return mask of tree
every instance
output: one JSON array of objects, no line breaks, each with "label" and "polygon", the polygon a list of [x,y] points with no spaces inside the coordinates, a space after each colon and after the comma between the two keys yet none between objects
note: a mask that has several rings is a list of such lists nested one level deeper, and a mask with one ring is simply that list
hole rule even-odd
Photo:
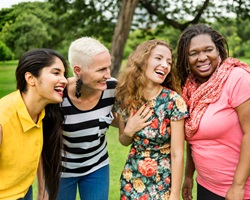
[{"label": "tree", "polygon": [[[240,17],[244,19],[250,16],[250,10],[249,1],[245,0],[237,0],[230,4],[228,1],[216,2],[212,0],[205,0],[202,2],[195,2],[192,0],[186,0],[180,1],[176,0],[172,1],[162,0],[139,0],[139,4],[140,12],[134,17],[140,22],[144,22],[144,26],[147,28],[151,24],[163,24],[166,26],[171,26],[182,31],[191,24],[196,24],[199,22],[205,22],[210,19],[218,19],[220,20],[228,18],[226,15],[223,15],[231,12],[236,14]],[[117,34],[123,32],[123,31],[127,32],[130,27],[122,25],[124,24],[123,19],[130,19],[134,16],[126,16],[134,14],[131,12],[127,12],[126,9],[123,9],[123,5],[126,4],[127,0],[123,0],[115,30],[113,36],[113,41],[122,41],[122,45],[116,42],[112,42],[111,55],[114,59],[111,66],[112,72],[112,76],[116,77],[121,65],[122,60],[120,56],[115,56],[123,53],[123,45],[126,41],[127,37],[125,34]],[[130,3],[131,5],[130,9],[134,11],[137,4],[138,0],[131,0],[134,4]],[[143,11],[142,9],[146,9]],[[244,6],[249,5],[246,7]]]},{"label": "tree", "polygon": [[[60,30],[56,30],[56,15],[51,9],[52,5],[48,3],[40,2],[26,2],[15,5],[10,9],[5,9],[0,12],[0,16],[1,32],[0,37],[3,42],[12,50],[15,55],[17,59],[26,51],[33,48],[47,47],[48,48],[56,48],[56,44],[59,43],[57,39],[60,34]],[[1,16],[3,12],[5,15]]]},{"label": "tree", "polygon": [[[166,35],[167,29],[177,30],[176,33],[172,31],[173,36],[168,35],[167,39],[175,45],[180,32],[184,30],[188,25],[200,22],[211,23],[215,21],[223,22],[232,17],[231,13],[238,18],[237,29],[241,20],[249,20],[250,12],[250,4],[249,0],[227,0],[223,1],[211,0],[204,0],[200,1],[196,0],[107,0],[47,0],[47,2],[27,2],[18,4],[9,9],[0,10],[0,37],[10,49],[17,53],[16,45],[20,48],[33,48],[34,45],[52,48],[64,51],[63,55],[67,55],[69,43],[77,38],[84,36],[91,36],[96,38],[103,42],[107,47],[111,49],[112,63],[112,76],[116,77],[119,71],[126,42],[129,34],[137,30],[137,37],[141,40],[147,38],[151,39],[157,37]],[[249,39],[248,28],[243,26],[245,31],[236,31],[242,42]],[[27,28],[20,35],[18,31],[22,28],[16,23],[18,22]],[[37,33],[42,34],[38,37],[32,37]],[[28,25],[29,21],[32,21],[33,26]],[[24,39],[30,37],[30,43]],[[22,18],[18,18],[21,14]],[[135,45],[131,44],[131,48]]]},{"label": "tree", "polygon": [[16,58],[18,58],[26,51],[30,49],[43,47],[43,43],[49,39],[49,37],[42,21],[35,16],[31,14],[28,14],[24,13],[19,16],[18,16],[14,24],[8,25],[6,24],[3,28],[2,33],[2,37],[4,41],[6,41],[7,45],[12,47],[13,51],[15,54]]},{"label": "tree", "polygon": [[128,36],[129,31],[132,31],[136,29],[145,30],[144,32],[150,33],[149,29],[152,29],[158,26],[165,26],[172,27],[181,31],[191,24],[195,24],[201,22],[211,23],[212,20],[224,20],[231,16],[227,16],[228,13],[235,13],[237,16],[245,19],[250,16],[250,8],[248,0],[229,0],[225,1],[209,0],[198,1],[190,0],[114,0],[90,0],[86,1],[80,0],[47,0],[54,4],[54,8],[64,21],[64,29],[69,31],[66,37],[73,39],[85,35],[94,36],[108,44],[112,43],[111,52],[113,60],[112,65],[112,74],[115,78],[120,68],[125,44]]},{"label": "tree", "polygon": [[134,12],[139,0],[128,0],[122,2],[122,7],[121,5],[120,13],[118,18],[118,22],[116,26],[114,31],[112,43],[111,56],[113,61],[111,69],[112,73],[112,75],[116,76],[118,74],[121,63],[124,49],[130,30],[131,25],[133,18]]},{"label": "tree", "polygon": [[0,42],[0,61],[3,61],[12,60],[14,55],[13,54],[11,50],[6,46],[6,44],[1,41]]}]

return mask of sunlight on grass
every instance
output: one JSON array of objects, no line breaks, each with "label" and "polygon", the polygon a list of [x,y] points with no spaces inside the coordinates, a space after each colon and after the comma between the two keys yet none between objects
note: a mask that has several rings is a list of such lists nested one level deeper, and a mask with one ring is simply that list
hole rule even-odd
[{"label": "sunlight on grass", "polygon": [[[120,199],[119,179],[129,151],[129,147],[122,146],[119,142],[118,137],[118,129],[111,127],[110,128],[107,133],[108,141],[108,148],[110,159],[110,183],[109,200],[116,200]],[[0,98],[10,93],[15,90],[16,85],[15,80],[15,70],[17,65],[17,61],[8,61],[4,63],[0,61]],[[34,198],[32,199],[36,199],[36,197],[37,191],[36,180],[33,185]],[[193,195],[194,199],[196,199],[196,182],[194,182]],[[242,61],[248,63],[249,66],[250,64],[250,59],[242,58],[239,59]],[[79,194],[76,199],[79,200]],[[72,75],[72,72],[69,73]]]}]

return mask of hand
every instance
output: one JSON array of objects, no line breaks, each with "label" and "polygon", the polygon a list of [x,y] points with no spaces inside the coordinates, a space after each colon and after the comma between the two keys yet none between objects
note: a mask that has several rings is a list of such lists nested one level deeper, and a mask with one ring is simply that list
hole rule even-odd
[{"label": "hand", "polygon": [[148,106],[145,104],[135,113],[130,113],[130,115],[128,119],[127,123],[124,130],[124,134],[129,137],[133,137],[135,133],[147,126],[151,124],[151,121],[147,121],[152,115],[153,114],[152,107]]},{"label": "hand", "polygon": [[226,194],[226,198],[224,199],[229,200],[243,200],[244,196],[244,188],[239,187],[232,185],[231,186],[227,192]]},{"label": "hand", "polygon": [[192,193],[193,183],[193,179],[191,178],[185,178],[182,189],[182,196],[183,200],[191,200],[192,198]]},{"label": "hand", "polygon": [[49,196],[47,191],[41,192],[42,191],[38,191],[37,198],[37,200],[49,200]]}]

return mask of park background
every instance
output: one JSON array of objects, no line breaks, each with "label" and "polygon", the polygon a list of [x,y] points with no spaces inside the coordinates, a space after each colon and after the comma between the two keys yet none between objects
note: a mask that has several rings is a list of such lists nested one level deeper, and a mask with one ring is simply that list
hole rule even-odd
[{"label": "park background", "polygon": [[[55,49],[66,58],[69,45],[71,41],[83,36],[89,36],[97,38],[109,48],[112,56],[112,76],[116,77],[124,65],[128,56],[138,44],[145,40],[157,38],[166,40],[171,44],[175,51],[180,34],[185,28],[191,24],[200,23],[207,23],[220,32],[226,37],[230,48],[230,55],[250,64],[250,2],[247,0],[226,0],[218,2],[215,0],[202,0],[200,1],[190,0],[81,0],[45,0],[42,2],[22,2],[14,5],[9,8],[2,8],[0,11],[0,98],[9,93],[15,90],[15,70],[20,56],[26,51],[34,48],[45,47]],[[118,129],[111,127],[108,131],[108,147],[110,158],[111,173],[109,199],[114,200],[119,200],[119,178],[130,147],[125,147],[120,144],[118,140]],[[193,195],[196,200],[196,188],[194,188]],[[36,181],[34,184],[34,192],[36,195]]]}]

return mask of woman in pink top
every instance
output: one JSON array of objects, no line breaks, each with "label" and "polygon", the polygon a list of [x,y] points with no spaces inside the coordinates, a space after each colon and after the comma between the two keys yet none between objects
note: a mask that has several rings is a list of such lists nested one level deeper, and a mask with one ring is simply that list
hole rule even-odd
[{"label": "woman in pink top", "polygon": [[183,91],[183,95],[189,107],[190,116],[185,123],[186,139],[188,143],[187,148],[187,159],[185,177],[182,192],[183,199],[186,200],[192,199],[193,176],[196,169],[197,175],[197,185],[198,183],[197,196],[197,200],[235,200],[250,199],[250,103],[250,71],[248,65],[234,58],[228,58],[228,45],[226,39],[219,33],[208,26],[203,24],[198,24],[189,27],[183,32],[179,40],[177,52],[178,53],[177,68]]}]

